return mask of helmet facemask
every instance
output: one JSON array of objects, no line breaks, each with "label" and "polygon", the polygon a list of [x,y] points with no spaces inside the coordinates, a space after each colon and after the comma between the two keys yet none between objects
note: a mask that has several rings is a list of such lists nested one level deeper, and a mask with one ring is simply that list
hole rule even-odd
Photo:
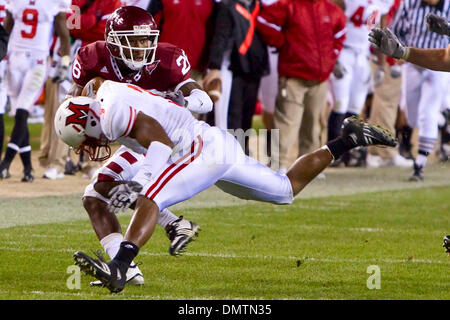
[{"label": "helmet facemask", "polygon": [[110,141],[106,137],[101,130],[100,119],[94,109],[89,109],[88,119],[86,122],[84,134],[85,134],[85,139],[78,148],[75,149],[75,153],[86,152],[89,156],[90,161],[103,161],[109,158],[111,154],[111,150],[109,146]]},{"label": "helmet facemask", "polygon": [[[117,47],[119,50],[119,56],[114,56],[120,59],[131,69],[136,71],[141,69],[145,66],[154,63],[159,33],[158,29],[153,31],[149,25],[138,25],[133,27],[133,30],[117,31],[110,31],[107,35],[106,41],[110,45]],[[130,41],[133,37],[137,37],[141,38],[148,37],[148,44],[144,47],[133,47]],[[143,52],[142,58],[135,57],[137,52]]]},{"label": "helmet facemask", "polygon": [[81,96],[65,100],[58,109],[55,115],[54,124],[56,133],[61,140],[68,145],[78,153],[82,151],[89,155],[90,160],[97,161],[103,161],[110,157],[111,153],[111,149],[108,145],[110,142],[102,132],[99,114],[100,114],[100,106],[99,102],[89,97]]}]

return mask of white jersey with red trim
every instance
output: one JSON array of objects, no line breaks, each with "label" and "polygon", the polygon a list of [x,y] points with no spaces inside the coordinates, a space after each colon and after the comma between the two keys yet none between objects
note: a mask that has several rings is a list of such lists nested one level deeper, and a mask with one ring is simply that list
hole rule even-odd
[{"label": "white jersey with red trim", "polygon": [[109,81],[105,81],[98,91],[97,98],[101,102],[100,116],[100,120],[103,132],[110,141],[117,141],[121,144],[126,146],[138,153],[146,153],[147,149],[142,146],[134,139],[128,137],[133,127],[139,111],[155,119],[163,128],[175,146],[175,150],[183,149],[190,146],[194,139],[195,125],[199,123],[192,115],[189,110],[167,99],[134,85]]},{"label": "white jersey with red trim", "polygon": [[393,0],[345,0],[345,14],[347,18],[346,35],[345,46],[363,50],[369,47],[368,36],[370,29],[380,22],[380,17],[386,14],[389,10],[393,3]]},{"label": "white jersey with red trim", "polygon": [[2,25],[6,16],[6,0],[0,0],[0,22]]},{"label": "white jersey with red trim", "polygon": [[48,53],[52,39],[54,19],[60,12],[70,12],[71,0],[6,0],[6,10],[10,12],[14,20],[14,25],[10,37],[8,47],[8,51],[32,51],[36,53],[41,52]]}]

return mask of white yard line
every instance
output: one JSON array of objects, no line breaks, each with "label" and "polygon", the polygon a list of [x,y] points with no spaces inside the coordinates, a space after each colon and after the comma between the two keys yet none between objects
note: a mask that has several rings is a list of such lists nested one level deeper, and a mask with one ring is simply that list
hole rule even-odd
[{"label": "white yard line", "polygon": [[[307,257],[287,256],[252,255],[227,254],[225,253],[203,253],[199,252],[197,253],[183,253],[184,256],[213,258],[224,259],[239,259],[270,260],[299,261],[303,263],[311,262],[326,263],[362,263],[366,264],[381,263],[394,264],[409,263],[432,264],[439,264],[450,265],[450,261],[435,260],[427,259],[381,259],[377,258],[371,259],[344,259],[322,258]],[[0,251],[31,252],[49,252],[68,253],[72,254],[78,250],[68,248],[62,249],[34,248],[1,247],[0,247]],[[149,256],[168,256],[168,253],[158,252],[153,252],[141,251],[138,255]]]}]

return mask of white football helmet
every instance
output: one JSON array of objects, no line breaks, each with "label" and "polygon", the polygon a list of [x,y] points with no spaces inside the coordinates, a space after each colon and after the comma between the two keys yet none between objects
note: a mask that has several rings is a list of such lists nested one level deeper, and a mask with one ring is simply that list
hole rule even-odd
[{"label": "white football helmet", "polygon": [[109,145],[110,141],[105,136],[102,131],[100,121],[100,105],[98,101],[88,97],[81,96],[65,100],[59,107],[55,115],[54,122],[55,129],[58,136],[62,141],[74,149],[77,154],[84,150],[89,156],[90,160],[97,161],[103,161],[110,157],[111,151]]}]

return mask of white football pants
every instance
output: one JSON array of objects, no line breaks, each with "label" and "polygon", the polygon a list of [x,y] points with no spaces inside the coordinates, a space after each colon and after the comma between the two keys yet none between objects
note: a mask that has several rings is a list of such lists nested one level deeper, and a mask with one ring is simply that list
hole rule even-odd
[{"label": "white football pants", "polygon": [[46,80],[47,64],[47,56],[40,54],[36,54],[25,51],[14,51],[9,53],[8,54],[7,77],[7,88],[8,94],[11,100],[11,106],[12,110],[23,109],[30,111],[41,94]]},{"label": "white football pants", "polygon": [[338,79],[332,74],[330,78],[330,83],[331,91],[334,97],[334,107],[332,111],[343,114],[350,112],[356,114],[360,114],[364,105],[369,89],[371,76],[370,59],[366,51],[358,52],[345,46],[342,50],[338,59],[345,69],[344,76],[340,79]]}]

